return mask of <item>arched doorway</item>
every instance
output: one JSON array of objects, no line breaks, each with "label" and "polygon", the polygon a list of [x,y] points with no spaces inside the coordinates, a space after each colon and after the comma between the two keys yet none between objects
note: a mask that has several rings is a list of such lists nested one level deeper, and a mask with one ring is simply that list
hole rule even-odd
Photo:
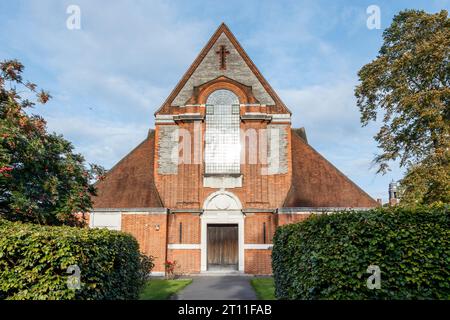
[{"label": "arched doorway", "polygon": [[235,271],[244,272],[244,216],[242,213],[242,205],[238,198],[231,192],[221,190],[211,194],[206,200],[204,204],[204,210],[201,219],[201,271]]}]

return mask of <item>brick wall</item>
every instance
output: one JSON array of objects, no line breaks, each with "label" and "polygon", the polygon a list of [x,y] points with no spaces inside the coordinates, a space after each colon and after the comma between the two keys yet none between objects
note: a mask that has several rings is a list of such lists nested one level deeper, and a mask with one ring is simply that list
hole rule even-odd
[{"label": "brick wall", "polygon": [[[240,200],[245,208],[259,208],[264,209],[281,207],[288,193],[291,182],[291,169],[290,131],[288,126],[280,126],[282,133],[280,137],[283,141],[277,154],[280,154],[280,172],[274,170],[268,163],[268,154],[264,154],[255,143],[245,143],[242,159],[246,158],[246,163],[241,163],[242,186],[229,189],[228,191],[233,192]],[[164,206],[173,209],[197,209],[202,208],[204,202],[209,195],[220,188],[203,187],[203,158],[200,156],[200,163],[194,163],[199,156],[194,153],[197,148],[191,147],[191,157],[184,155],[189,149],[183,149],[180,153],[180,160],[190,159],[192,163],[180,163],[177,167],[177,174],[163,174],[155,170],[154,181]],[[178,124],[186,136],[188,131],[191,136],[193,146],[198,134],[193,132],[201,132],[201,144],[204,144],[205,123],[200,124],[203,130],[195,131],[198,125],[193,122],[187,122]],[[241,122],[241,131],[246,132],[253,129],[257,134],[262,130],[267,130],[267,123],[255,122]],[[156,136],[158,141],[161,132],[168,125],[156,125]],[[157,150],[155,164],[160,163],[159,154],[159,147],[156,143]],[[253,163],[250,154],[257,154],[257,163]],[[182,142],[186,137],[179,138]],[[256,143],[262,142],[259,139]]]},{"label": "brick wall", "polygon": [[[166,248],[167,216],[164,214],[122,214],[122,231],[132,234],[137,240],[139,244],[141,252],[147,255],[151,255],[155,257],[155,266],[153,271],[160,272],[165,271],[164,264],[166,257]],[[156,229],[159,224],[159,230]]]},{"label": "brick wall", "polygon": [[[170,244],[200,244],[200,239],[201,235],[200,230],[200,218],[198,214],[184,213],[169,214],[168,242]],[[180,227],[181,229],[181,240],[180,237]]]},{"label": "brick wall", "polygon": [[[245,220],[245,244],[262,244],[266,243],[268,244],[272,243],[273,234],[274,234],[276,226],[275,223],[275,219],[272,213],[247,213]],[[264,224],[265,226],[265,238],[264,235]]]},{"label": "brick wall", "polygon": [[295,214],[279,214],[278,217],[278,226],[281,226],[287,224],[299,222],[306,220],[311,214],[311,213],[300,213]]},{"label": "brick wall", "polygon": [[[133,214],[127,213],[122,215],[122,231],[132,234],[138,240],[142,253],[156,257],[154,272],[163,272],[166,256],[167,237],[170,244],[200,244],[200,218],[198,214],[188,213],[180,213],[172,214],[168,217],[164,214]],[[283,225],[302,221],[309,217],[310,213],[300,214],[281,214],[276,216],[271,213],[248,213],[245,219],[245,244],[264,244],[263,223],[266,223],[266,243],[270,244],[277,225]],[[201,253],[200,249],[167,249],[167,260],[176,260],[178,265],[177,272],[184,274],[200,273],[200,265]],[[245,249],[244,272],[250,274],[271,274],[271,249]],[[179,241],[179,222],[182,222],[182,242]],[[156,225],[159,225],[159,232],[157,229]],[[170,223],[167,225],[167,218]],[[166,231],[169,232],[166,238]]]},{"label": "brick wall", "polygon": [[262,250],[264,249],[245,249],[245,262],[244,269],[245,273],[251,274],[255,274],[264,275],[272,274],[271,261],[271,256],[272,250],[268,249]]},{"label": "brick wall", "polygon": [[200,265],[201,253],[200,249],[188,249],[190,250],[182,249],[168,249],[168,260],[174,260],[177,262],[177,266],[175,270],[176,274],[182,273],[180,274],[199,273],[200,271]]}]

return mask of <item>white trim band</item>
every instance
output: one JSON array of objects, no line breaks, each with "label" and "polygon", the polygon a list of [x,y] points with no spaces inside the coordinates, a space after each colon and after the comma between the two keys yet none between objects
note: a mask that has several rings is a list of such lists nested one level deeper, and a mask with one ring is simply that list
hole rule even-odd
[{"label": "white trim band", "polygon": [[152,271],[150,274],[150,277],[155,276],[159,277],[160,276],[165,276],[165,272],[161,271],[157,271],[157,272]]},{"label": "white trim band", "polygon": [[136,211],[132,212],[122,212],[123,215],[165,215],[168,213],[166,212],[151,212],[139,211]]},{"label": "white trim band", "polygon": [[174,115],[156,115],[155,120],[155,124],[171,124],[175,123],[173,117],[174,119]]},{"label": "white trim band", "polygon": [[291,122],[291,118],[290,114],[270,114],[272,118],[271,122],[274,123],[278,123],[278,122],[282,123],[286,123],[286,122],[290,123]]},{"label": "white trim band", "polygon": [[199,244],[168,244],[168,249],[177,249],[188,250],[192,250],[201,249],[201,245]]},{"label": "white trim band", "polygon": [[104,212],[108,213],[113,212],[123,212],[121,213],[130,212],[139,212],[158,213],[166,213],[168,209],[162,207],[156,208],[149,207],[145,207],[143,208],[95,208],[90,212],[96,212],[96,213],[100,212]]},{"label": "white trim band", "polygon": [[369,207],[317,207],[288,207],[284,208],[279,208],[278,210],[278,214],[314,214],[331,213],[345,211],[365,211],[370,210],[376,208],[374,207],[371,208]]},{"label": "white trim band", "polygon": [[248,103],[246,104],[240,104],[240,107],[266,107],[266,105],[265,104],[253,103]]},{"label": "white trim band", "polygon": [[164,120],[156,119],[155,122],[155,124],[173,124],[176,122],[173,120],[168,120],[162,119]]},{"label": "white trim band", "polygon": [[244,249],[251,250],[265,250],[272,249],[273,245],[274,244],[245,244],[244,247]]}]

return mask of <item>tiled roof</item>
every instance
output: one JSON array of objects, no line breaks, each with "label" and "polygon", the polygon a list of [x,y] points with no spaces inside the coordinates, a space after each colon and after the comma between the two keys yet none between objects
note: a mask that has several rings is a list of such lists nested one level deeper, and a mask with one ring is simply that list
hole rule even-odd
[{"label": "tiled roof", "polygon": [[[292,128],[292,184],[283,206],[287,208],[292,207],[377,207],[377,202],[355,184],[309,145],[305,141],[304,133]],[[164,207],[154,184],[154,157],[155,147],[154,130],[150,130],[147,138],[112,168],[106,175],[106,179],[96,184],[98,195],[93,197],[94,209],[107,208],[151,208]]]},{"label": "tiled roof", "polygon": [[378,205],[376,201],[372,198],[342,173],[315,150],[301,137],[295,129],[292,129],[292,184],[283,206],[284,207],[374,207]]},{"label": "tiled roof", "polygon": [[150,208],[163,207],[154,183],[154,159],[155,145],[154,130],[150,130],[147,138],[126,156],[121,160],[106,174],[106,178],[96,183],[97,191],[97,196],[93,198],[94,206],[94,210],[98,208]]}]

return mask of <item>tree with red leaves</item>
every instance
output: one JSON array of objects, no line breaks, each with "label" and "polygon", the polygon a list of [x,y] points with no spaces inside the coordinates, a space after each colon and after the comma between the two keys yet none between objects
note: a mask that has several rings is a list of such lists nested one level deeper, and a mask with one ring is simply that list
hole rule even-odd
[{"label": "tree with red leaves", "polygon": [[[34,83],[23,81],[22,76],[24,67],[18,60],[0,61],[0,217],[14,221],[23,221],[48,225],[81,225],[85,223],[73,214],[87,211],[92,207],[91,196],[95,194],[94,180],[104,175],[104,169],[91,163],[88,169],[82,155],[74,153],[72,144],[56,133],[47,133],[45,120],[37,115],[30,115],[27,111],[37,103],[44,104],[48,102],[51,97],[49,93],[43,90],[38,90]],[[32,101],[19,95],[18,87],[36,95],[36,101]]]}]

